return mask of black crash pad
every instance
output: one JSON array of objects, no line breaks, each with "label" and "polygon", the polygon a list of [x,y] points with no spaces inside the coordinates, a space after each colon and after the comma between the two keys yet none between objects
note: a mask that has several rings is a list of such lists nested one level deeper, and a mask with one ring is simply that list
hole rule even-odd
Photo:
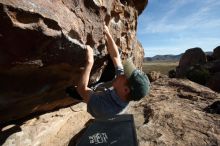
[{"label": "black crash pad", "polygon": [[134,123],[133,115],[132,115],[126,114],[128,115],[118,115],[114,117],[105,119],[95,119],[93,123],[89,126],[79,141],[80,142],[76,145],[79,146],[137,146],[137,140],[135,128]]}]

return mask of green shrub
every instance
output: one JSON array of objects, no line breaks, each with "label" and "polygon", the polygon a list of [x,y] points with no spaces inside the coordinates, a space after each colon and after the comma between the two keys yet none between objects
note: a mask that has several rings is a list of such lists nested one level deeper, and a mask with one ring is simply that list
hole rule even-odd
[{"label": "green shrub", "polygon": [[176,72],[173,68],[173,70],[170,70],[168,73],[169,78],[175,78],[176,76]]},{"label": "green shrub", "polygon": [[186,76],[188,79],[194,82],[198,83],[202,85],[206,85],[207,82],[210,77],[210,74],[208,70],[200,66],[194,66],[192,67],[187,71]]}]

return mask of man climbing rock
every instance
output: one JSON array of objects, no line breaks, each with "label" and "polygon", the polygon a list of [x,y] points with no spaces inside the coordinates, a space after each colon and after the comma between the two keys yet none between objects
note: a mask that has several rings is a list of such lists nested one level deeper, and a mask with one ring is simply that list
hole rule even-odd
[{"label": "man climbing rock", "polygon": [[[81,97],[82,97],[83,101],[87,103],[87,110],[90,114],[96,118],[110,117],[119,113],[128,105],[129,101],[135,101],[139,100],[148,94],[150,87],[150,83],[147,76],[140,71],[136,69],[133,63],[129,59],[123,63],[122,63],[118,49],[118,48],[113,39],[111,35],[107,26],[104,26],[108,45],[107,49],[109,53],[115,68],[115,72],[116,76],[115,79],[111,83],[111,87],[107,88],[101,91],[96,91],[88,87],[89,78],[92,67],[94,62],[93,55],[93,49],[89,46],[87,46],[87,63],[85,69],[82,74],[81,78],[76,88],[76,90]],[[67,93],[74,98],[76,98],[76,93],[72,94],[71,89],[67,89]],[[102,86],[104,85],[99,85]]]}]

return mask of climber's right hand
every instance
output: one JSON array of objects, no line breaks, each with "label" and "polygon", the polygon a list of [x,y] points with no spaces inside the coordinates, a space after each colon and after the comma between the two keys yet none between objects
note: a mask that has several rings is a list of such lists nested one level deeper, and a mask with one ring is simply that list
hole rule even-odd
[{"label": "climber's right hand", "polygon": [[110,33],[108,28],[105,24],[104,27],[104,33],[108,36],[110,36]]}]

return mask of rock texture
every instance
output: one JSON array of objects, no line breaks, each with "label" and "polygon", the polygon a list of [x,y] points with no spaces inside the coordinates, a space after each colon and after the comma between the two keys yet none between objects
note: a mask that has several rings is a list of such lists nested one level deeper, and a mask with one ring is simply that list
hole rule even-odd
[{"label": "rock texture", "polygon": [[50,146],[48,145],[55,146],[61,146],[68,145],[72,137],[74,136],[81,131],[84,127],[86,123],[91,117],[86,111],[86,105],[84,104],[77,104],[79,105],[72,106],[68,108],[61,109],[57,111],[45,114],[38,117],[36,117],[25,122],[20,125],[20,123],[15,125],[10,125],[0,130],[2,130],[0,135],[1,137],[0,143],[1,145],[10,146],[14,145],[17,146],[34,146],[41,145],[41,146],[45,145]]},{"label": "rock texture", "polygon": [[[65,97],[65,88],[70,85],[76,84],[83,69],[85,60],[85,49],[84,45],[89,45],[94,49],[95,55],[95,64],[92,71],[90,84],[97,81],[102,74],[103,70],[108,64],[106,45],[105,39],[103,33],[103,26],[104,22],[108,25],[115,41],[122,51],[122,58],[125,59],[129,57],[133,57],[134,63],[141,69],[142,61],[144,54],[143,49],[136,38],[137,20],[138,16],[143,10],[147,4],[148,0],[140,0],[136,1],[132,0],[88,0],[47,0],[0,0],[0,93],[0,121],[5,122],[23,117],[35,112],[42,112],[69,105],[74,104],[74,101]],[[103,75],[108,77],[108,74]]]},{"label": "rock texture", "polygon": [[159,72],[154,71],[150,71],[147,75],[150,81],[150,82],[154,82],[155,81],[161,77],[161,73]]},{"label": "rock texture", "polygon": [[192,65],[199,64],[205,64],[207,61],[206,56],[202,49],[200,48],[193,48],[186,50],[186,52],[182,55],[180,59],[179,64],[176,71],[177,71],[177,77],[180,77],[185,76],[185,75],[187,71]]},{"label": "rock texture", "polygon": [[[173,145],[180,146],[184,145],[207,146],[213,145],[214,146],[220,145],[220,116],[215,109],[219,110],[220,108],[210,109],[211,108],[219,106],[220,100],[220,95],[206,87],[197,84],[185,79],[171,79],[163,77],[152,83],[150,95],[138,102],[131,102],[127,108],[122,112],[125,113],[134,114],[138,142],[140,146],[153,146],[164,145],[168,146]],[[33,146],[37,145],[46,146],[48,145],[59,146],[75,145],[77,141],[84,132],[84,127],[87,127],[90,122],[92,117],[86,112],[86,104],[78,104],[70,108],[66,108],[39,116],[16,124],[7,126],[1,129],[0,135],[1,139],[0,144],[4,146],[18,145]]]}]

